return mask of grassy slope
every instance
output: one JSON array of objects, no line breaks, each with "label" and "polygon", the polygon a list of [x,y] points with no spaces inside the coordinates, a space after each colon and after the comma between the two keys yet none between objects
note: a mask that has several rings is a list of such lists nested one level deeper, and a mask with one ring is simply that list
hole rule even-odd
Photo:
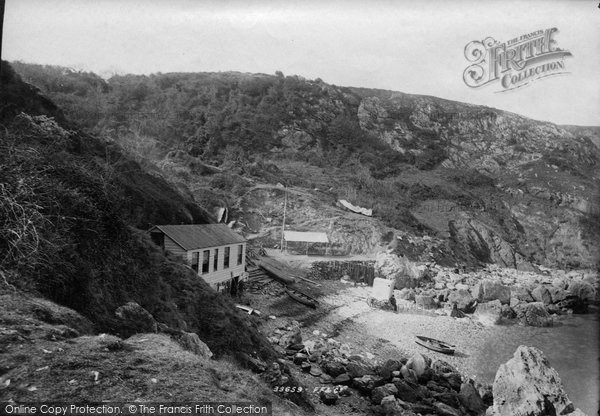
[{"label": "grassy slope", "polygon": [[10,104],[3,107],[0,120],[4,127],[0,141],[0,175],[3,179],[0,201],[0,247],[3,254],[0,265],[2,276],[7,282],[22,290],[31,291],[73,308],[91,320],[98,330],[116,332],[120,330],[114,314],[115,308],[129,301],[136,301],[152,313],[159,322],[196,332],[217,355],[255,353],[266,359],[274,358],[268,342],[233,307],[231,302],[218,295],[188,269],[177,262],[170,260],[150,242],[146,236],[130,226],[153,223],[204,222],[209,219],[203,210],[174,190],[163,180],[148,174],[115,147],[111,147],[101,140],[81,133],[43,117],[17,116],[21,111],[39,115],[47,112],[61,120],[60,114],[42,97],[18,78],[4,62],[2,68],[2,101]]}]

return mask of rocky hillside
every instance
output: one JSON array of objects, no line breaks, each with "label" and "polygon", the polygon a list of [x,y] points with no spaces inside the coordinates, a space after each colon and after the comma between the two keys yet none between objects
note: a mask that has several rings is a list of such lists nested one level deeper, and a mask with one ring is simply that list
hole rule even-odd
[{"label": "rocky hillside", "polygon": [[[98,134],[105,135],[135,154],[139,163],[150,165],[212,212],[220,207],[229,207],[229,218],[247,233],[261,238],[264,245],[277,246],[285,194],[279,184],[287,185],[289,229],[326,230],[339,253],[370,253],[390,244],[414,260],[434,260],[442,264],[465,263],[474,267],[489,263],[529,270],[534,263],[565,268],[597,266],[600,233],[598,129],[558,125],[536,121],[509,112],[435,98],[380,90],[340,87],[295,76],[232,73],[160,74],[148,76],[116,76],[106,81],[94,75],[61,68],[15,63],[16,70],[59,103],[69,119]],[[339,198],[373,210],[373,218],[347,212],[338,205]]]}]

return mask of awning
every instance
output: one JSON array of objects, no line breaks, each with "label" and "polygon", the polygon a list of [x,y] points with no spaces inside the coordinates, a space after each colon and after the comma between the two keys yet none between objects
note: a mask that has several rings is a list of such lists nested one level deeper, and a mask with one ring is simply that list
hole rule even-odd
[{"label": "awning", "polygon": [[329,243],[326,233],[320,232],[310,232],[288,231],[284,231],[284,237],[285,241],[292,242],[301,242],[324,243]]}]

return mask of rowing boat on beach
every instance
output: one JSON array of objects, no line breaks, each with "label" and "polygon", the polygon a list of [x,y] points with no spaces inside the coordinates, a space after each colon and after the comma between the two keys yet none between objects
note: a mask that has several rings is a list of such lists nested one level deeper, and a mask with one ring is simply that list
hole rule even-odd
[{"label": "rowing boat on beach", "polygon": [[416,343],[424,347],[434,351],[450,355],[454,354],[456,346],[439,340],[422,336],[416,336]]}]

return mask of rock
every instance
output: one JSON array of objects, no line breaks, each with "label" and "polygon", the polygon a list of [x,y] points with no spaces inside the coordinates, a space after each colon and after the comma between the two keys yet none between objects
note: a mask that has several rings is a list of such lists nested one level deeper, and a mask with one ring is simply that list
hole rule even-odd
[{"label": "rock", "polygon": [[523,305],[523,314],[520,320],[527,325],[539,327],[545,327],[553,325],[553,321],[546,308],[544,304],[540,302],[535,302]]},{"label": "rock", "polygon": [[300,366],[302,371],[308,373],[310,373],[312,366],[309,362],[305,361],[300,364]]},{"label": "rock", "polygon": [[485,385],[479,385],[477,390],[484,403],[486,407],[492,406],[493,402],[493,392],[492,385],[487,384]]},{"label": "rock", "polygon": [[569,295],[567,298],[557,303],[556,306],[562,309],[572,310],[573,313],[579,314],[583,314],[588,312],[588,307],[587,303],[577,296]]},{"label": "rock", "polygon": [[333,379],[330,375],[324,373],[323,372],[319,378],[320,383],[323,384],[331,384],[331,383]]},{"label": "rock", "polygon": [[382,366],[379,372],[382,378],[386,380],[390,380],[392,377],[392,372],[401,370],[402,365],[399,361],[392,359],[388,359]]},{"label": "rock", "polygon": [[391,416],[402,415],[405,413],[401,413],[402,409],[401,409],[393,395],[389,395],[382,398],[381,403],[381,414],[384,416]]},{"label": "rock", "polygon": [[415,302],[418,307],[425,309],[435,309],[437,306],[434,301],[434,297],[430,295],[416,295],[415,298]]},{"label": "rock", "polygon": [[296,353],[294,356],[293,360],[294,364],[299,365],[303,363],[304,362],[308,361],[308,355],[307,355],[303,353]]},{"label": "rock", "polygon": [[534,300],[528,288],[523,286],[513,286],[511,289],[511,298],[515,298],[522,302],[528,303],[529,302],[533,302]]},{"label": "rock", "polygon": [[481,323],[485,325],[493,325],[501,323],[502,315],[502,304],[498,299],[493,301],[478,304],[474,314]]},{"label": "rock", "polygon": [[195,354],[204,358],[209,359],[214,355],[209,348],[205,343],[200,340],[199,336],[195,333],[181,331],[180,335],[176,339],[179,344],[185,349]]},{"label": "rock", "polygon": [[459,410],[455,409],[444,403],[440,402],[436,402],[434,405],[437,414],[441,416],[463,416],[463,415]]},{"label": "rock", "polygon": [[541,302],[547,305],[552,303],[552,297],[549,291],[546,287],[542,285],[539,285],[531,291],[531,295],[534,299],[537,302]]},{"label": "rock", "polygon": [[558,287],[552,286],[551,286],[547,288],[551,296],[552,300],[553,303],[557,303],[564,300],[568,297],[569,293],[566,289]]},{"label": "rock", "polygon": [[292,345],[302,344],[302,338],[300,329],[298,326],[294,326],[288,332],[281,336],[279,343],[282,347],[287,348]]},{"label": "rock", "polygon": [[346,367],[346,371],[351,378],[355,378],[364,376],[364,375],[372,373],[373,369],[369,366],[365,364],[353,361],[351,361]]},{"label": "rock", "polygon": [[384,385],[385,386],[376,387],[372,390],[371,395],[371,399],[372,403],[377,405],[380,404],[383,398],[390,395],[394,396],[397,394],[397,390],[394,384],[389,383]]},{"label": "rock", "polygon": [[397,289],[418,287],[419,283],[429,277],[427,270],[424,266],[418,265],[404,257],[399,257],[398,255],[390,253],[381,253],[376,256],[375,269],[376,275],[389,279],[395,280],[395,286]]},{"label": "rock", "polygon": [[366,376],[355,378],[353,379],[351,384],[353,388],[357,390],[361,393],[366,395],[370,395],[371,391],[375,388],[375,382],[373,376],[369,375],[364,375]]},{"label": "rock", "polygon": [[418,392],[411,384],[404,380],[395,380],[394,384],[397,390],[396,397],[406,402],[413,403],[417,401],[419,397]]},{"label": "rock", "polygon": [[312,376],[317,377],[321,376],[322,375],[322,371],[319,367],[315,366],[311,366],[310,371],[309,371]]},{"label": "rock", "polygon": [[346,373],[345,373],[333,378],[332,383],[336,385],[350,385],[352,380],[350,376]]},{"label": "rock", "polygon": [[516,318],[517,316],[516,312],[508,305],[503,305],[501,306],[500,317],[500,321],[503,322],[507,322],[512,320]]},{"label": "rock", "polygon": [[461,290],[456,290],[449,293],[447,301],[451,304],[456,304],[458,309],[463,310],[468,308],[473,303],[474,299],[470,292],[464,289],[459,289]]},{"label": "rock", "polygon": [[414,371],[417,377],[419,377],[424,374],[427,368],[427,364],[425,358],[419,353],[414,353],[408,361],[406,365],[407,368]]},{"label": "rock", "polygon": [[322,368],[324,372],[333,377],[335,377],[346,372],[344,365],[339,362],[331,360],[329,360],[321,364],[321,368]]},{"label": "rock", "polygon": [[458,373],[458,372],[455,367],[445,361],[437,359],[432,362],[431,367],[434,372],[442,374],[449,373]]},{"label": "rock", "polygon": [[561,380],[557,372],[551,367],[541,351],[533,347],[519,346],[511,359],[506,363],[501,365],[497,371],[493,385],[493,405],[491,413],[495,416],[533,416],[569,414],[575,410],[574,406],[567,396],[563,388]]},{"label": "rock", "polygon": [[319,395],[321,402],[325,404],[326,405],[334,405],[338,402],[339,397],[336,393],[328,391],[320,391]]},{"label": "rock", "polygon": [[594,302],[596,295],[596,289],[590,283],[583,281],[574,281],[569,284],[568,288],[568,292],[573,295],[577,296],[581,299],[587,302]]},{"label": "rock", "polygon": [[452,309],[450,313],[450,317],[457,318],[463,318],[466,316],[465,313],[460,310],[459,309],[456,303],[454,303]]},{"label": "rock", "polygon": [[443,374],[443,377],[447,383],[450,388],[458,392],[462,383],[462,375],[456,372],[451,372],[453,373],[449,373]]},{"label": "rock", "polygon": [[567,289],[569,283],[567,279],[563,277],[555,277],[552,281],[551,283],[553,287],[559,288],[562,289]]},{"label": "rock", "polygon": [[491,301],[495,300],[499,300],[503,304],[508,304],[510,300],[511,293],[510,288],[504,285],[499,281],[495,280],[485,280],[473,286],[472,292],[472,296],[477,300],[481,302]]},{"label": "rock", "polygon": [[120,332],[125,336],[129,336],[138,333],[157,333],[157,323],[151,314],[145,309],[135,302],[129,302],[116,309],[115,314],[120,319],[119,328]]},{"label": "rock", "polygon": [[410,369],[405,365],[404,364],[400,370],[401,375],[403,379],[412,381],[417,382],[417,378],[418,378],[414,370]]},{"label": "rock", "polygon": [[460,408],[461,404],[460,399],[458,393],[450,390],[439,393],[433,395],[434,400],[435,400],[445,404],[451,407],[456,409]]},{"label": "rock", "polygon": [[467,409],[472,413],[480,415],[487,407],[484,402],[480,396],[478,391],[472,384],[468,383],[463,383],[460,388],[459,397],[460,403]]},{"label": "rock", "polygon": [[290,350],[300,351],[306,348],[304,344],[291,344],[286,348]]}]

